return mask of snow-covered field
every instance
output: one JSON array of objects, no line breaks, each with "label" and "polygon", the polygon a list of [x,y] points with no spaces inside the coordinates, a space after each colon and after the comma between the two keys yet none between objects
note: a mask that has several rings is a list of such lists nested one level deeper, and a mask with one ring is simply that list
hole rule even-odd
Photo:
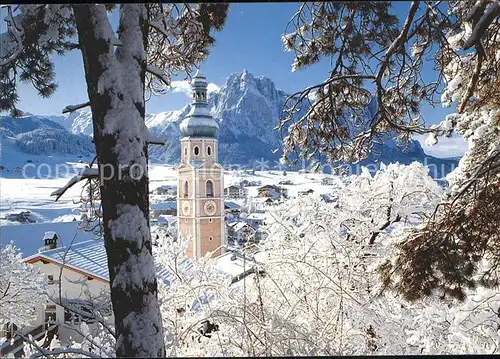
[{"label": "snow-covered field", "polygon": [[[23,178],[22,173],[2,173],[0,180],[0,219],[10,213],[17,213],[21,211],[30,211],[36,218],[38,222],[69,221],[78,216],[78,204],[73,202],[80,199],[82,184],[78,184],[69,189],[57,202],[50,194],[67,183],[72,174],[67,174],[53,178],[47,178],[48,170],[46,169],[41,178]],[[296,172],[288,172],[285,177],[281,171],[256,171],[254,175],[246,174],[241,171],[225,171],[224,182],[226,187],[232,184],[236,184],[245,179],[249,181],[260,181],[261,185],[276,184],[282,180],[291,180],[294,185],[284,185],[290,196],[297,196],[298,191],[312,189],[317,193],[329,193],[331,188],[321,185],[322,174],[300,174]],[[151,164],[149,171],[151,190],[163,185],[177,185],[176,169],[172,165]],[[64,163],[74,167],[75,171],[84,167],[83,163],[69,161],[63,162],[54,158],[50,165],[53,174],[57,164]],[[248,190],[251,197],[256,196],[258,186],[249,186]],[[0,225],[13,224],[17,223],[1,219]],[[28,177],[33,177],[33,173],[28,173]],[[35,161],[33,165],[39,165]]]}]

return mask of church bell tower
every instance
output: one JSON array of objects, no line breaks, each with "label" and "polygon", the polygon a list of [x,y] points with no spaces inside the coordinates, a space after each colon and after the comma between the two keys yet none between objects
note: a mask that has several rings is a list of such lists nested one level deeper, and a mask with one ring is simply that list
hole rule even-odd
[{"label": "church bell tower", "polygon": [[207,79],[198,71],[193,78],[192,83],[193,94],[192,107],[186,118],[180,123],[181,143],[181,162],[178,168],[178,200],[177,198],[179,236],[185,236],[189,239],[188,256],[192,258],[199,258],[211,251],[213,258],[223,253],[222,246],[226,244],[225,239],[223,168],[218,162],[218,123],[212,117],[208,108],[207,97]]}]

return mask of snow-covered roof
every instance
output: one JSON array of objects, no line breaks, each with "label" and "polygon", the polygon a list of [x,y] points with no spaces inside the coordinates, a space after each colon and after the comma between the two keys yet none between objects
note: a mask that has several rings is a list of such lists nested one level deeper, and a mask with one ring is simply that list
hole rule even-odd
[{"label": "snow-covered roof", "polygon": [[175,201],[166,201],[168,202],[164,202],[152,203],[151,206],[152,210],[167,210],[176,209],[177,207],[177,202]]},{"label": "snow-covered roof", "polygon": [[231,209],[239,209],[240,207],[241,206],[236,203],[231,201],[225,201],[225,206],[229,207]]},{"label": "snow-covered roof", "polygon": [[[99,278],[109,282],[109,275],[107,257],[103,239],[87,241],[71,245],[69,249],[65,247],[44,251],[24,259],[28,261],[40,258],[55,262],[77,270],[91,276]],[[168,269],[157,266],[157,275],[167,286],[176,278]],[[193,265],[191,261],[187,260],[180,264],[182,270],[189,271]]]},{"label": "snow-covered roof", "polygon": [[225,186],[225,190],[230,189],[246,190],[245,189],[245,188],[238,184],[233,184],[226,187]]},{"label": "snow-covered roof", "polygon": [[250,213],[247,217],[247,219],[252,220],[262,220],[262,221],[266,219],[266,214],[264,213],[258,213],[252,212],[254,213]]},{"label": "snow-covered roof", "polygon": [[248,226],[249,225],[245,222],[234,222],[229,225],[230,226],[231,226],[235,232],[237,232],[242,229],[246,226]]},{"label": "snow-covered roof", "polygon": [[177,186],[175,185],[161,185],[157,187],[153,190],[167,190],[172,189],[176,190],[177,188]]},{"label": "snow-covered roof", "polygon": [[45,232],[43,239],[45,240],[48,239],[54,239],[52,238],[56,237],[56,232],[52,231],[49,231]]},{"label": "snow-covered roof", "polygon": [[0,232],[0,246],[4,246],[12,242],[21,252],[24,258],[37,253],[39,248],[43,247],[43,242],[46,232],[55,232],[58,237],[58,246],[68,245],[72,242],[77,243],[93,239],[93,233],[77,229],[80,222],[76,221],[67,222],[31,223],[15,225],[6,225],[1,227]]},{"label": "snow-covered roof", "polygon": [[257,203],[264,203],[269,201],[273,201],[273,198],[271,197],[255,197],[257,198],[253,198],[253,201]]},{"label": "snow-covered roof", "polygon": [[254,267],[256,263],[252,260],[241,255],[233,252],[226,252],[226,253],[218,257],[216,265],[221,271],[230,275],[234,278],[240,276]]},{"label": "snow-covered roof", "polygon": [[177,191],[177,187],[176,186],[168,185],[162,185],[153,189],[152,192],[169,192],[173,193]]},{"label": "snow-covered roof", "polygon": [[158,218],[158,224],[163,224],[167,223],[170,225],[175,224],[173,223],[177,222],[177,217],[175,216],[159,215]]}]

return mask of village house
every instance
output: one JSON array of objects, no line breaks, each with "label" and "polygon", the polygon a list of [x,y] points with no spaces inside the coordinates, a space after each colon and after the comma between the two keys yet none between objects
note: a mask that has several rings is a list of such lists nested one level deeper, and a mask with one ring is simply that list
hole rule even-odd
[{"label": "village house", "polygon": [[166,196],[175,198],[177,195],[177,187],[172,185],[163,185],[158,187],[151,192],[152,194]]},{"label": "village house", "polygon": [[228,224],[228,235],[230,239],[239,243],[243,243],[248,241],[255,234],[255,230],[247,222],[241,221],[236,222]]},{"label": "village house", "polygon": [[[52,252],[58,247],[71,244],[75,246],[86,241],[93,241],[94,235],[90,232],[85,232],[78,229],[81,222],[75,221],[69,222],[43,223],[1,226],[0,235],[0,246],[12,243],[21,253],[25,260],[41,255]],[[31,334],[35,340],[42,340],[48,330],[48,335],[54,335],[59,330],[55,322],[57,314],[62,321],[64,317],[64,311],[63,307],[58,308],[54,303],[48,302],[44,308],[39,308],[35,322],[29,328],[18,328],[12,325],[17,330],[9,335],[13,340],[13,344],[9,341],[4,343],[0,347],[0,357],[10,353],[19,356],[22,352],[22,338],[16,333]],[[43,258],[35,265],[40,267],[47,277],[50,291],[54,294],[59,285],[60,267],[54,268],[49,259]],[[81,293],[83,289],[81,285],[73,282],[77,279],[82,279],[78,273],[64,270],[61,283],[68,283],[67,291],[63,292],[65,297],[70,296],[76,292]],[[74,333],[58,333],[67,338],[67,334],[75,337]],[[59,253],[59,261],[60,261],[64,253]],[[100,285],[97,280],[94,287]]]},{"label": "village house", "polygon": [[151,205],[152,217],[157,218],[161,215],[165,215],[176,216],[177,214],[177,202],[175,201],[167,201],[163,202],[153,203]]},{"label": "village house", "polygon": [[248,190],[245,188],[241,186],[232,185],[230,186],[225,188],[224,191],[224,196],[229,199],[244,198],[248,197]]},{"label": "village house", "polygon": [[266,215],[265,213],[257,213],[253,212],[248,215],[245,219],[248,224],[253,228],[257,230],[259,227],[265,223]]},{"label": "village house", "polygon": [[[31,239],[25,243],[25,253],[30,254],[22,260],[41,269],[47,277],[49,286],[48,294],[54,301],[50,300],[42,307],[38,308],[36,318],[30,326],[21,329],[11,325],[6,329],[15,329],[9,336],[12,340],[6,341],[0,346],[1,356],[11,355],[18,356],[22,354],[23,342],[21,335],[32,335],[33,339],[42,345],[48,346],[52,338],[56,335],[60,341],[64,342],[71,338],[75,340],[81,340],[80,323],[86,323],[91,331],[97,330],[96,310],[107,319],[110,324],[114,323],[112,308],[109,299],[109,272],[107,264],[107,256],[103,239],[80,240],[88,238],[93,234],[78,230],[76,235],[72,233],[76,228],[76,222],[70,222],[61,227],[59,223],[43,223],[44,227],[51,226],[55,231],[47,231],[37,238],[38,245]],[[221,270],[234,277],[233,282],[251,268],[251,260],[246,260],[248,267],[240,268],[241,256],[232,260],[233,255],[228,252],[217,258],[217,265]],[[168,269],[157,266],[157,276],[166,286],[177,279]],[[180,263],[180,270],[188,273],[193,266],[190,258]],[[12,236],[14,243],[23,243],[22,238]],[[37,225],[4,226],[7,227],[36,227]],[[76,243],[71,243],[72,239],[79,237]],[[7,230],[11,236],[15,231]],[[58,301],[60,291],[62,301]],[[76,309],[79,314],[74,311],[66,308]],[[59,228],[64,231],[58,233]],[[16,232],[20,234],[26,230]]]},{"label": "village house", "polygon": [[257,189],[259,198],[260,197],[267,197],[276,198],[287,197],[287,191],[285,188],[275,185],[268,184],[270,185],[265,185]]},{"label": "village house", "polygon": [[254,181],[250,181],[245,179],[245,180],[240,181],[239,184],[240,187],[244,187],[259,186],[261,185],[261,181],[258,180]]},{"label": "village house", "polygon": [[26,223],[36,223],[36,220],[30,211],[22,211],[18,213],[11,213],[6,215],[5,219],[9,221],[15,222]]},{"label": "village house", "polygon": [[252,212],[265,212],[268,208],[269,206],[274,204],[277,200],[269,197],[255,197],[257,198],[252,198],[251,203],[251,208]]},{"label": "village house", "polygon": [[236,203],[232,201],[225,201],[224,204],[225,208],[225,212],[226,214],[230,214],[234,216],[238,216],[241,212],[241,206]]},{"label": "village house", "polygon": [[158,217],[157,224],[160,226],[169,227],[176,226],[177,224],[178,219],[177,216],[169,215],[161,215]]},{"label": "village house", "polygon": [[334,179],[331,177],[323,177],[321,181],[321,185],[325,186],[329,186],[334,184]]},{"label": "village house", "polygon": [[315,192],[314,191],[313,189],[309,189],[307,190],[303,190],[298,192],[298,196],[306,196],[311,194]]}]

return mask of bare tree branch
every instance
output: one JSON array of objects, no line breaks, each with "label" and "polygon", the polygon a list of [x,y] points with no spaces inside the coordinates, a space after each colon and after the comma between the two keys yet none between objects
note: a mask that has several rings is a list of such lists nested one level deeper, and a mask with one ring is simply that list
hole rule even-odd
[{"label": "bare tree branch", "polygon": [[77,183],[83,180],[88,179],[97,178],[99,177],[99,173],[97,168],[86,168],[78,175],[71,178],[65,186],[51,193],[51,196],[57,196],[55,201],[57,201],[66,191]]},{"label": "bare tree branch", "polygon": [[69,105],[65,107],[62,111],[63,115],[65,113],[71,113],[83,108],[88,107],[90,106],[90,102],[85,102],[87,103],[83,103],[75,105]]}]

